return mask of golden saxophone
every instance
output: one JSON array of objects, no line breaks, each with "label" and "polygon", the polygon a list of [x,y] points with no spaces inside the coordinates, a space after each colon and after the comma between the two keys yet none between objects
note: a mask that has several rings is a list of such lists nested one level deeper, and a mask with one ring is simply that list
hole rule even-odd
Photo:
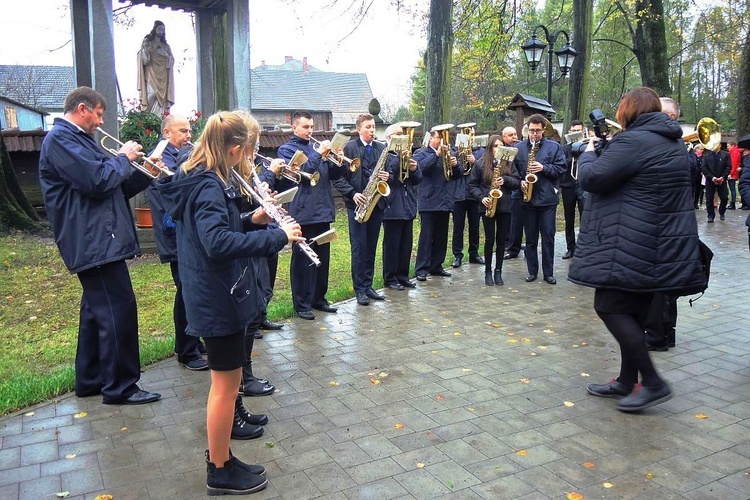
[{"label": "golden saxophone", "polygon": [[499,181],[501,178],[502,163],[498,161],[494,167],[491,188],[489,192],[490,204],[486,209],[485,216],[488,218],[493,218],[496,212],[498,200],[503,196],[500,186]]},{"label": "golden saxophone", "polygon": [[[524,179],[526,183],[526,189],[522,185],[523,199],[524,202],[530,202],[533,192],[533,185],[537,182],[538,178],[535,174],[531,173],[527,173]],[[539,146],[541,141],[535,142],[531,141],[531,147],[528,158],[527,165],[527,170],[528,172],[528,167],[531,163],[535,162],[535,155]]]},{"label": "golden saxophone", "polygon": [[366,197],[366,202],[362,205],[355,207],[355,221],[362,223],[367,222],[370,217],[372,212],[381,196],[389,196],[390,192],[390,187],[387,182],[383,181],[378,178],[378,173],[384,170],[388,153],[388,149],[384,149],[380,156],[378,161],[370,176],[367,184],[362,194]]}]

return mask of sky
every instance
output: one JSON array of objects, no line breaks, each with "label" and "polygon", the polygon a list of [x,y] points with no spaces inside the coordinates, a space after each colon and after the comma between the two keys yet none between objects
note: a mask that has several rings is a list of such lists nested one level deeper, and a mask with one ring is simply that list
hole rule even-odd
[{"label": "sky", "polygon": [[[321,9],[331,1],[250,0],[250,21],[251,67],[259,66],[264,59],[267,65],[283,64],[286,55],[299,60],[306,56],[310,65],[324,71],[366,73],[374,95],[385,109],[408,105],[411,89],[410,78],[426,45],[426,37],[422,25],[415,21],[411,12],[397,12],[389,0],[374,0],[375,6],[369,10],[355,30],[351,15],[343,11],[342,5],[358,4],[360,0],[341,0],[335,9]],[[0,0],[0,30],[5,41],[15,39],[18,43],[0,43],[0,64],[69,65],[73,64],[69,0]],[[129,13],[134,22],[129,28],[115,24],[115,47],[116,69],[123,99],[136,98],[136,55],[143,38],[151,29],[155,20],[162,20],[166,26],[166,36],[176,60],[175,82],[176,102],[172,112],[188,114],[197,107],[194,29],[190,15],[182,12],[136,5]],[[427,10],[428,0],[412,0],[405,3]],[[123,6],[118,0],[112,0],[115,8]]]}]

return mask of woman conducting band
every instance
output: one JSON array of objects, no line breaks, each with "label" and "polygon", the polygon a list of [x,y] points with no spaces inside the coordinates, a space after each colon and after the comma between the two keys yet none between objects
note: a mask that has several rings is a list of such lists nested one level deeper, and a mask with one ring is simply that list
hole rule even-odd
[{"label": "woman conducting band", "polygon": [[[261,466],[246,464],[233,457],[229,447],[243,365],[245,361],[245,332],[248,324],[259,315],[263,300],[252,256],[268,256],[282,249],[287,242],[302,241],[300,226],[289,219],[277,229],[243,233],[239,207],[244,195],[230,181],[230,170],[238,166],[248,168],[248,156],[252,155],[260,131],[257,122],[250,129],[237,113],[219,112],[208,119],[201,140],[179,172],[159,187],[170,207],[169,212],[177,223],[178,247],[180,274],[183,280],[189,334],[205,338],[211,373],[211,384],[207,405],[207,490],[209,495],[253,493],[266,487],[265,469]],[[253,216],[253,223],[264,224],[270,221],[264,211],[258,210]]]},{"label": "woman conducting band", "polygon": [[[496,152],[503,144],[500,135],[492,135],[488,140],[488,147],[480,160],[475,163],[468,186],[469,195],[480,202],[485,209],[482,213],[485,236],[484,254],[485,266],[485,284],[489,286],[504,284],[502,277],[502,269],[505,241],[510,228],[511,210],[511,193],[520,187],[520,176],[513,162],[503,161],[499,162],[495,157]],[[495,205],[494,214],[487,213],[493,202],[493,198],[489,194],[492,189],[497,189],[502,195],[494,201]],[[495,253],[495,268],[493,277],[492,268],[493,244]]]},{"label": "woman conducting band", "polygon": [[[621,364],[619,376],[607,384],[588,384],[587,391],[594,396],[620,399],[617,409],[627,412],[639,411],[672,398],[671,387],[658,374],[649,355],[645,341],[643,316],[656,292],[678,295],[705,280],[699,250],[696,219],[694,215],[687,155],[680,126],[664,112],[658,96],[652,89],[641,87],[632,90],[624,96],[617,111],[617,120],[624,130],[614,136],[600,156],[594,153],[594,138],[579,159],[579,182],[588,195],[573,262],[569,272],[569,281],[595,288],[594,309],[620,346]],[[640,374],[642,389],[634,391]]]}]

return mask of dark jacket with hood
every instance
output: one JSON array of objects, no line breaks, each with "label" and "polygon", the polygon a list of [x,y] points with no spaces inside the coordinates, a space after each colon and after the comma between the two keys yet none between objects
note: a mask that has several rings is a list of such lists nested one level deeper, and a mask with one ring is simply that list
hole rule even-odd
[{"label": "dark jacket with hood", "polygon": [[[455,189],[457,184],[456,179],[463,175],[463,168],[459,165],[451,168],[451,180],[446,180],[444,171],[442,155],[429,145],[416,151],[413,156],[422,172],[422,179],[417,194],[419,212],[434,212],[438,211],[453,212]],[[455,156],[454,151],[451,156]]]},{"label": "dark jacket with hood", "polygon": [[400,169],[400,160],[398,155],[393,153],[389,153],[386,163],[386,167],[390,174],[388,183],[391,189],[391,194],[387,198],[387,205],[384,214],[384,220],[412,220],[416,217],[417,211],[417,202],[416,198],[415,187],[421,183],[422,179],[422,171],[418,168],[414,171],[409,171],[409,175],[405,182],[399,181]]},{"label": "dark jacket with hood", "polygon": [[288,240],[284,231],[280,229],[254,231],[249,233],[243,233],[240,212],[243,198],[238,189],[227,185],[213,172],[198,166],[186,175],[180,170],[176,175],[159,182],[158,186],[170,215],[177,225],[177,246],[179,258],[179,269],[188,321],[188,333],[195,336],[209,337],[224,336],[243,331],[249,323],[257,318],[265,305],[255,264],[251,257],[269,256],[281,250]]},{"label": "dark jacket with hood", "polygon": [[696,219],[694,215],[688,161],[680,126],[661,111],[642,114],[625,130],[614,137],[599,158],[592,152],[584,152],[579,159],[579,182],[588,193],[575,253],[568,279],[575,283],[600,289],[612,289],[633,292],[672,292],[679,295],[680,290],[706,282],[700,258]]},{"label": "dark jacket with hood", "polygon": [[103,151],[90,135],[72,123],[62,118],[56,118],[53,127],[44,139],[40,155],[39,177],[48,218],[64,263],[72,274],[120,260],[132,258],[140,253],[132,212],[127,200],[150,185],[151,178],[133,168],[124,153],[111,157]]},{"label": "dark jacket with hood", "polygon": [[[510,213],[512,205],[512,192],[520,188],[520,177],[516,168],[515,163],[511,162],[510,167],[511,173],[508,175],[503,175],[503,184],[500,189],[503,195],[498,199],[496,212],[505,213]],[[483,216],[486,212],[486,208],[481,203],[482,199],[489,196],[490,186],[484,182],[484,161],[477,161],[474,166],[470,175],[471,178],[468,186],[470,197],[476,200],[480,203],[480,212]],[[497,160],[493,160],[493,169],[497,164]]]},{"label": "dark jacket with hood", "polygon": [[[543,165],[543,170],[537,173],[537,181],[533,188],[531,201],[522,203],[529,206],[540,207],[556,206],[559,202],[559,183],[566,170],[565,156],[561,147],[557,142],[543,137],[535,155],[535,160]],[[522,181],[526,176],[529,156],[531,148],[531,142],[527,139],[520,142],[514,146],[519,150],[514,162]]]}]

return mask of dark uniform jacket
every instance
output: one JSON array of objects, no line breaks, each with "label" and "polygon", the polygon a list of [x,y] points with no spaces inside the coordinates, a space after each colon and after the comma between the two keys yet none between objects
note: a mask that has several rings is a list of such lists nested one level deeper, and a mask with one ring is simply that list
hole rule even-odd
[{"label": "dark uniform jacket", "polygon": [[[467,174],[468,165],[463,165],[463,169],[465,174],[460,177],[455,179],[455,183],[454,202],[464,201],[468,199],[472,200],[474,199],[469,192],[468,187],[471,175],[471,171]],[[476,166],[480,161],[485,149],[483,148],[477,148],[472,151],[472,153],[475,157],[475,161],[474,166]]]},{"label": "dark uniform jacket", "polygon": [[[520,177],[516,168],[515,163],[511,163],[511,174],[502,176],[504,182],[500,189],[504,196],[498,199],[496,212],[510,213],[512,204],[512,193],[520,187]],[[472,170],[468,187],[471,198],[476,200],[481,203],[482,199],[489,196],[490,186],[484,183],[484,173],[483,162],[477,161]],[[493,166],[497,165],[497,160],[493,160]],[[485,208],[483,204],[480,208]]]},{"label": "dark uniform jacket", "polygon": [[[293,135],[290,141],[279,148],[278,153],[279,157],[289,163],[295,152],[300,150],[308,157],[308,161],[300,169],[311,174],[319,171],[320,179],[316,186],[310,186],[309,181],[303,178],[294,199],[289,205],[289,213],[300,225],[307,225],[321,223],[332,223],[335,219],[335,209],[330,180],[338,178],[345,167],[340,168],[323,160],[308,141]],[[276,180],[275,187],[279,192],[293,187],[294,183],[284,179]]]},{"label": "dark uniform jacket", "polygon": [[712,151],[704,150],[701,160],[701,172],[705,175],[707,183],[712,181],[712,177],[723,178],[725,183],[726,182],[731,170],[731,160],[729,154],[723,150],[716,153]]},{"label": "dark uniform jacket", "polygon": [[[342,195],[347,209],[355,210],[356,206],[353,200],[353,196],[357,193],[363,193],[369,181],[371,175],[378,162],[382,152],[386,149],[385,144],[377,141],[372,141],[371,145],[372,149],[368,156],[366,152],[366,147],[360,139],[355,139],[348,142],[343,148],[343,152],[346,157],[352,159],[361,158],[361,165],[355,172],[351,172],[345,164],[340,178],[334,181],[333,184]],[[381,197],[378,202],[378,207],[384,209],[386,205],[385,197]]]},{"label": "dark uniform jacket", "polygon": [[249,323],[257,318],[265,304],[253,257],[269,256],[281,250],[289,240],[282,229],[243,232],[240,210],[243,198],[238,189],[227,185],[213,172],[199,167],[186,174],[181,172],[157,183],[172,219],[177,223],[177,243],[179,258],[179,271],[182,284],[188,322],[188,333],[195,336],[210,337],[229,335],[243,330]]},{"label": "dark uniform jacket", "polygon": [[[156,184],[152,182],[147,191],[148,199],[153,221],[155,239],[160,260],[163,263],[177,261],[176,225],[167,212]],[[172,172],[176,172],[180,164],[176,162],[181,151],[170,143],[164,150],[162,157],[162,161]],[[183,149],[191,150],[190,146]]]},{"label": "dark uniform jacket", "polygon": [[[743,156],[742,164],[742,168],[738,185],[738,189],[741,197],[742,204],[746,206],[750,206],[750,155]],[[750,213],[744,223],[750,228]]]},{"label": "dark uniform jacket", "polygon": [[446,180],[444,173],[442,156],[438,154],[432,147],[428,146],[417,150],[414,154],[414,158],[417,162],[423,177],[419,187],[417,195],[419,212],[438,211],[452,212],[454,204],[454,192],[456,183],[454,179],[463,175],[463,168],[459,166],[453,167],[451,181]]},{"label": "dark uniform jacket", "polygon": [[98,266],[134,257],[140,253],[132,212],[127,200],[150,185],[151,178],[133,168],[124,153],[113,157],[105,153],[89,134],[63,118],[56,118],[52,130],[45,136],[40,155],[40,183],[47,213],[62,259],[71,273],[76,273]]},{"label": "dark uniform jacket", "polygon": [[700,259],[696,220],[693,209],[690,177],[681,127],[664,113],[653,112],[641,115],[624,131],[615,135],[600,157],[592,152],[584,152],[579,159],[579,182],[588,193],[574,259],[569,272],[569,280],[575,283],[596,288],[640,292],[678,292],[687,287],[706,284]]},{"label": "dark uniform jacket", "polygon": [[391,193],[387,200],[387,205],[384,214],[384,220],[412,220],[416,217],[417,211],[417,203],[415,191],[415,187],[421,183],[422,179],[422,171],[418,168],[414,171],[409,171],[409,176],[403,184],[399,179],[399,157],[395,154],[389,153],[386,165],[390,174],[388,183],[391,189]]},{"label": "dark uniform jacket", "polygon": [[[537,207],[557,205],[559,201],[559,182],[566,169],[565,157],[561,146],[556,142],[543,137],[535,155],[536,161],[543,165],[543,170],[536,174],[538,179],[533,188],[532,197],[528,204]],[[514,161],[521,179],[526,178],[528,161],[531,144],[529,140],[523,140],[515,146],[519,151]]]}]

